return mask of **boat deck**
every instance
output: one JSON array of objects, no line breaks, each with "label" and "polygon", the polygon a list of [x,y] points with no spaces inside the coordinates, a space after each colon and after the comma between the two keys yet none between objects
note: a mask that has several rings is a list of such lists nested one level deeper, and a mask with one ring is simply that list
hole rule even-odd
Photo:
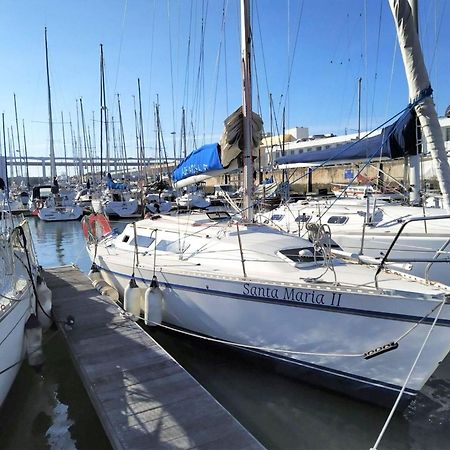
[{"label": "boat deck", "polygon": [[[45,270],[45,279],[53,294],[53,311],[59,327],[69,346],[75,365],[113,447],[117,449],[163,448],[204,449],[260,449],[265,448],[154,340],[136,323],[128,318],[112,300],[99,294],[92,286],[87,276],[74,267],[64,266]],[[74,317],[74,325],[70,327],[64,324],[68,316]]]}]

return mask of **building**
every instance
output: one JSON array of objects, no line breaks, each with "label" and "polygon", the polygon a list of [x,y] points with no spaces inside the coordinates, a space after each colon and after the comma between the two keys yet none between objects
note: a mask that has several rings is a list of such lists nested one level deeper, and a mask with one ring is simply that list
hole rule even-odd
[{"label": "building", "polygon": [[[284,155],[289,155],[300,154],[306,152],[322,150],[334,148],[358,139],[358,134],[356,133],[337,136],[331,133],[319,135],[308,135],[308,128],[302,127],[298,127],[287,130],[284,136],[284,144],[281,136],[267,136],[262,140],[261,147],[261,166],[267,169],[272,168],[276,159]],[[439,120],[441,127],[446,148],[450,153],[450,117],[441,117]],[[366,136],[369,132],[361,132],[360,137]],[[373,136],[380,132],[381,130],[371,134]],[[426,147],[424,144],[424,153],[426,153]]]}]

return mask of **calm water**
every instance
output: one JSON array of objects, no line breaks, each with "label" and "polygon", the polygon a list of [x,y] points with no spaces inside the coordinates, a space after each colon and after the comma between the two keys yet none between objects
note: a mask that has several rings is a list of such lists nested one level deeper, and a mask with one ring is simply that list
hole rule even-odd
[{"label": "calm water", "polygon": [[[282,375],[269,365],[234,350],[158,330],[146,330],[159,342],[269,449],[369,449],[374,443],[388,414],[386,410],[350,400],[345,397],[321,390]],[[105,449],[110,447],[71,360],[64,342],[58,333],[50,331],[46,336],[45,350],[47,361],[41,374],[36,374],[24,363],[15,384],[0,413],[0,449]],[[423,395],[402,415],[396,415],[378,449],[450,449],[450,357],[441,366],[436,377],[429,382]],[[44,223],[32,218],[30,220],[40,263],[45,267],[74,263],[87,272],[90,264],[84,249],[84,241],[79,222],[67,223]]]}]

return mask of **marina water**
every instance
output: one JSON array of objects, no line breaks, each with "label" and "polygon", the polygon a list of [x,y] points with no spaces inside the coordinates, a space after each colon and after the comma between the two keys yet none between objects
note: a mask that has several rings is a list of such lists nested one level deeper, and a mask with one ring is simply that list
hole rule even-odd
[{"label": "marina water", "polygon": [[[286,376],[266,361],[239,351],[159,329],[151,330],[145,329],[268,449],[369,449],[374,443],[390,411],[338,395]],[[44,347],[46,363],[41,373],[36,373],[24,363],[9,395],[0,411],[0,448],[5,450],[20,449],[109,449],[110,445],[71,360],[67,346],[58,332],[50,330],[46,333]],[[404,413],[395,416],[384,437],[379,448],[396,450],[409,449],[450,449],[450,358],[447,358],[427,384],[423,392]],[[84,239],[79,222],[44,223],[35,218],[29,218],[40,264],[47,268],[75,263],[86,273],[91,265],[84,248]],[[125,222],[115,222],[112,226],[123,229]]]}]

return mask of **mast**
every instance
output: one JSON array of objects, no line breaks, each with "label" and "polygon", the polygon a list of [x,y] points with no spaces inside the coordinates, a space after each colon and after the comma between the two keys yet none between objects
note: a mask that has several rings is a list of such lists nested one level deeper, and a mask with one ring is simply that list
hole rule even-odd
[{"label": "mast", "polygon": [[358,79],[358,128],[357,133],[358,131],[357,138],[360,139],[361,129],[361,87],[362,79],[360,76]]},{"label": "mast", "polygon": [[[412,205],[417,205],[421,204],[421,157],[419,152],[419,148],[417,148],[417,153],[409,156],[409,175],[410,193],[409,200]],[[417,35],[419,35],[418,8],[418,4],[417,0],[408,0],[411,9],[414,25]],[[419,129],[420,125],[417,120],[416,127],[416,131],[418,137],[420,132]]]},{"label": "mast", "polygon": [[25,157],[26,174],[27,180],[27,187],[29,190],[31,186],[30,183],[29,172],[28,163],[27,144],[26,139],[25,128],[25,124],[24,119],[22,120],[23,132],[24,151]]},{"label": "mast", "polygon": [[[413,20],[413,12],[407,0],[389,0],[397,31],[398,38],[406,73],[409,91],[409,96],[411,100],[415,99],[425,92],[431,89],[429,77],[425,65],[417,32]],[[439,183],[443,198],[443,207],[450,211],[450,168],[447,157],[443,138],[438,118],[432,98],[429,94],[417,104],[415,108],[429,150],[435,163]]]},{"label": "mast", "polygon": [[140,157],[142,165],[143,175],[145,179],[146,184],[148,184],[147,172],[146,168],[145,157],[144,131],[143,128],[143,116],[142,111],[141,94],[140,81],[139,77],[137,81],[138,85],[138,90],[139,112],[139,121],[140,127],[139,125],[140,135]]},{"label": "mast", "polygon": [[22,179],[23,177],[23,171],[22,158],[20,141],[20,137],[18,119],[16,97],[15,93],[13,94],[14,100],[15,117],[16,127],[17,141],[19,158],[20,168],[20,172]]},{"label": "mast", "polygon": [[5,124],[5,115],[6,114],[2,113],[2,120],[3,140],[4,155],[5,165],[5,197],[9,199],[9,184],[8,174],[7,153],[6,141]]},{"label": "mast", "polygon": [[51,174],[52,180],[56,175],[56,168],[54,146],[53,132],[52,113],[51,101],[50,78],[49,73],[48,52],[47,33],[47,29],[45,26],[45,44],[46,66],[47,81],[48,99],[48,104],[49,126],[50,152]]},{"label": "mast", "polygon": [[253,187],[253,171],[252,148],[252,109],[251,86],[251,42],[249,18],[249,4],[248,0],[241,0],[241,70],[243,93],[243,104],[242,108],[243,118],[243,141],[244,145],[243,152],[244,162],[243,179],[244,194],[243,203],[243,215],[245,220],[249,222],[253,222],[253,209],[252,205]]},{"label": "mast", "polygon": [[118,108],[119,118],[120,133],[121,151],[121,156],[123,164],[123,172],[128,174],[129,176],[128,166],[126,165],[127,163],[127,156],[125,138],[123,125],[121,108],[120,97],[118,93],[117,95]]},{"label": "mast", "polygon": [[61,111],[62,130],[63,144],[64,154],[65,168],[67,180],[69,179],[68,169],[67,162],[67,153],[65,135],[65,125],[64,120],[63,111]]}]

